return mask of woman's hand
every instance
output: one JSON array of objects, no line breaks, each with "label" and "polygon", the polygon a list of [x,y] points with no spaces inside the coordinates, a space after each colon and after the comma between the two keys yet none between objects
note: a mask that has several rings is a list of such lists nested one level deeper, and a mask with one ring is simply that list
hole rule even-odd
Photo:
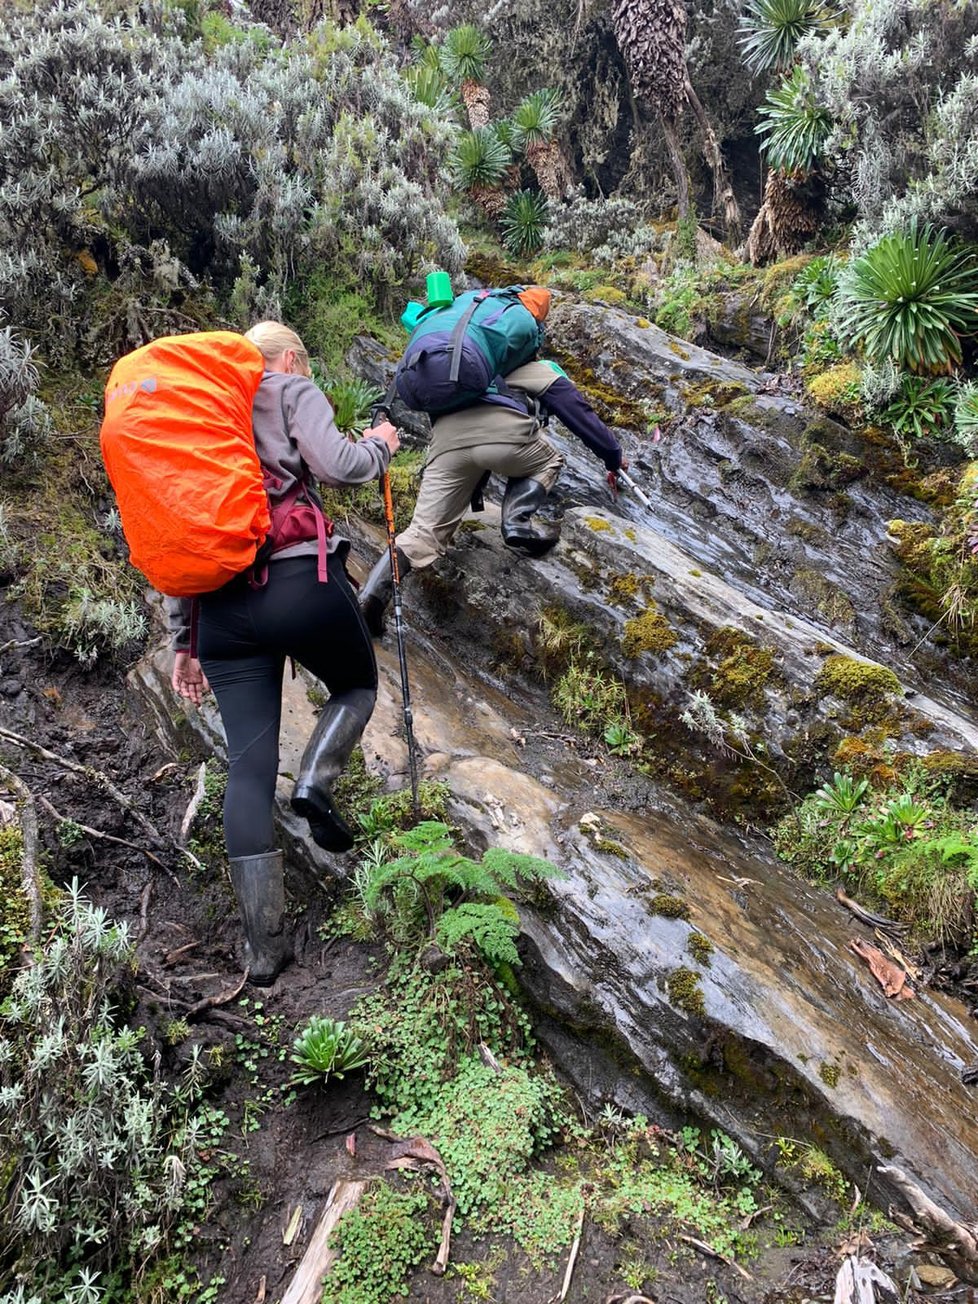
[{"label": "woman's hand", "polygon": [[190,656],[189,651],[176,651],[171,683],[174,690],[178,695],[190,701],[196,706],[200,706],[204,692],[209,691],[209,684],[198,659]]},{"label": "woman's hand", "polygon": [[363,438],[376,438],[382,440],[387,446],[392,456],[397,451],[400,445],[397,429],[393,424],[385,420],[374,427],[364,431]]}]

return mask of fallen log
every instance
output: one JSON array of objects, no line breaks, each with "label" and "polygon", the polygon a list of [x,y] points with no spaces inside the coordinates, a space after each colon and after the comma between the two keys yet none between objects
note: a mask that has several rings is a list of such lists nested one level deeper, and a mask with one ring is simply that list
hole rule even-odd
[{"label": "fallen log", "polygon": [[882,1166],[878,1171],[891,1179],[901,1192],[912,1213],[912,1218],[891,1208],[890,1216],[898,1225],[916,1234],[919,1238],[912,1248],[918,1252],[931,1253],[940,1258],[963,1283],[978,1286],[978,1224],[966,1225],[956,1220],[932,1201],[902,1170],[894,1166]]},{"label": "fallen log", "polygon": [[281,1304],[319,1304],[323,1290],[324,1279],[336,1258],[336,1251],[330,1248],[329,1240],[341,1218],[356,1207],[369,1185],[369,1181],[339,1179],[332,1187],[322,1214],[303,1257],[282,1299]]}]

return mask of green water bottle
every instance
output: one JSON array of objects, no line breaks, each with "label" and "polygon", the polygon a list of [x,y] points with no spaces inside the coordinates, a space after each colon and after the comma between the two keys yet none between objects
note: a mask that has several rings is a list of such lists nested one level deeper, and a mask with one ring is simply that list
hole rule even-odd
[{"label": "green water bottle", "polygon": [[426,279],[427,303],[428,308],[439,308],[447,306],[453,302],[454,296],[449,274],[439,269],[428,274]]}]

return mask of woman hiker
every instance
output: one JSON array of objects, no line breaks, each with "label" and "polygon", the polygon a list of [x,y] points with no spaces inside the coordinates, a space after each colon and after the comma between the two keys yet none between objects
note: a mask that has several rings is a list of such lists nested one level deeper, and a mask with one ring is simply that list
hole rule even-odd
[{"label": "woman hiker", "polygon": [[[246,953],[252,983],[269,985],[291,958],[291,943],[286,934],[283,859],[277,847],[272,811],[278,766],[283,668],[292,657],[327,685],[330,695],[304,753],[290,804],[308,821],[313,839],[326,850],[343,851],[353,845],[352,833],[333,803],[330,785],[341,774],[374,708],[378,679],[372,644],[343,564],[350,543],[328,529],[307,528],[312,515],[304,505],[306,527],[293,531],[298,541],[278,549],[259,572],[254,568],[198,600],[197,658],[191,654],[189,599],[167,599],[175,657],[171,684],[180,696],[197,705],[208,686],[215,692],[226,735],[229,769],[224,805],[224,827],[233,885],[247,940]],[[282,323],[261,322],[246,333],[264,357],[265,370],[252,407],[254,439],[273,510],[294,489],[324,520],[313,478],[330,485],[360,484],[382,476],[399,444],[395,427],[384,420],[353,444],[337,430],[329,402],[311,379],[309,357],[299,337]]]},{"label": "woman hiker", "polygon": [[[604,462],[612,488],[617,488],[617,471],[627,469],[618,440],[556,363],[533,360],[507,373],[502,386],[494,385],[485,399],[435,418],[421,485],[411,522],[396,540],[399,576],[430,565],[446,552],[473,499],[492,472],[508,479],[501,506],[501,533],[506,546],[530,556],[540,556],[555,545],[560,535],[557,526],[535,522],[534,515],[544,504],[559,475],[564,458],[540,430],[544,421],[553,414]],[[393,589],[388,551],[377,560],[359,595],[364,618],[372,634],[380,638]],[[547,316],[551,297],[545,289],[533,287],[532,311],[541,323]]]}]

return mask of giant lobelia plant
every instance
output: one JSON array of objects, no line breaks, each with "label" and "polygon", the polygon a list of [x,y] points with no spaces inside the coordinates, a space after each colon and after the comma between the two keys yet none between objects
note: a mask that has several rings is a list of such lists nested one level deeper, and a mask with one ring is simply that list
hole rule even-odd
[{"label": "giant lobelia plant", "polygon": [[978,332],[978,265],[973,255],[928,224],[919,229],[914,221],[907,229],[886,235],[842,272],[836,308],[837,326],[842,337],[851,345],[861,345],[870,362],[888,360],[917,372],[949,372],[962,361],[961,337]]}]

